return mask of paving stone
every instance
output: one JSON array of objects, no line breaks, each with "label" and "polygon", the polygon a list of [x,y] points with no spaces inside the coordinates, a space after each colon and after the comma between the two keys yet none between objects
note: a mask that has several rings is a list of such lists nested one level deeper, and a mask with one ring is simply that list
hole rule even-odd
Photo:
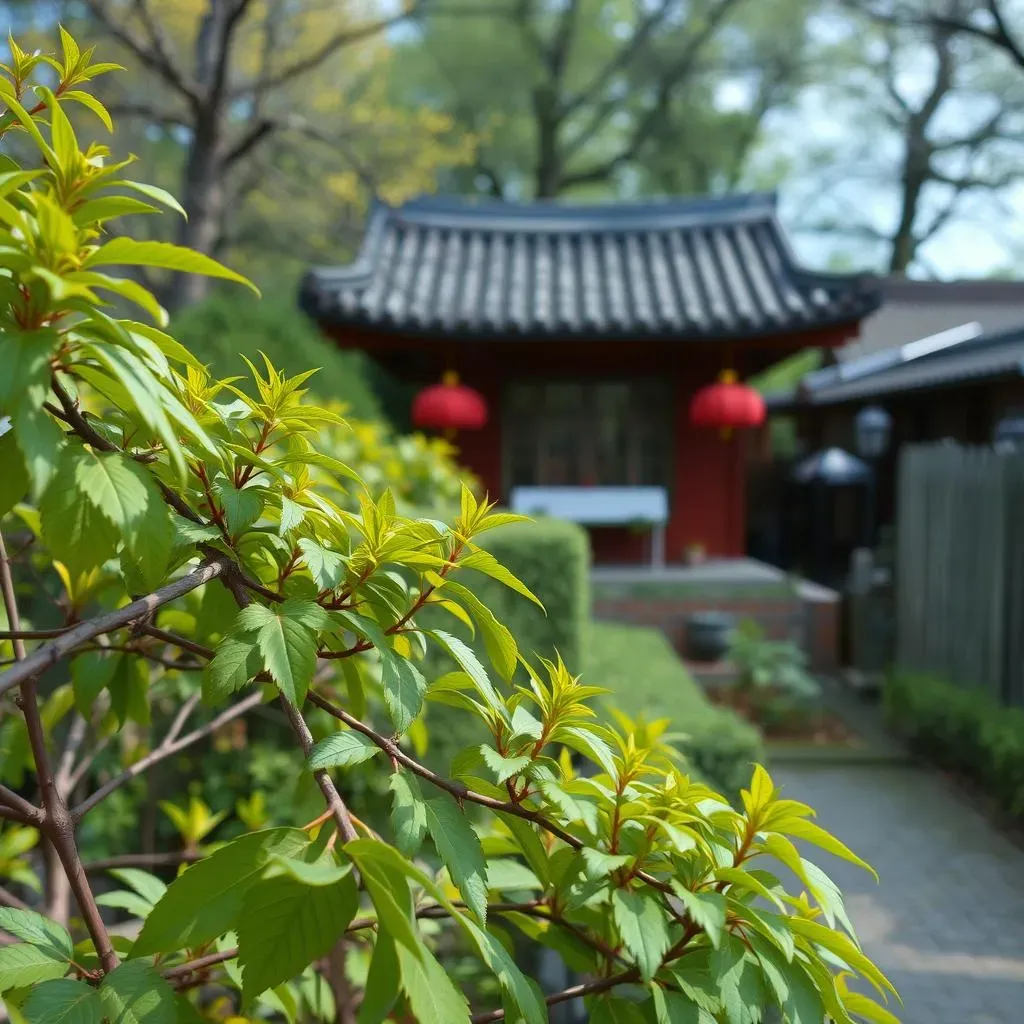
[{"label": "paving stone", "polygon": [[818,809],[818,821],[868,861],[880,874],[880,884],[863,872],[816,851],[811,856],[834,877],[846,896],[849,913],[866,952],[888,973],[904,998],[904,1008],[892,1007],[903,1024],[1024,1024],[1024,854],[932,773],[917,766],[898,764],[789,765],[774,768],[773,777],[786,794]]}]

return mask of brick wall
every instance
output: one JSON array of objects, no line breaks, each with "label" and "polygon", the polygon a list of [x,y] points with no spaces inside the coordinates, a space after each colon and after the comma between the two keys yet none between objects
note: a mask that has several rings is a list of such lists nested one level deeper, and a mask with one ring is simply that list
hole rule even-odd
[{"label": "brick wall", "polygon": [[625,622],[660,629],[681,653],[684,646],[686,617],[697,612],[718,611],[758,622],[770,639],[792,639],[807,651],[813,671],[823,673],[833,672],[839,667],[840,621],[840,601],[804,600],[795,595],[788,597],[672,597],[663,595],[644,597],[634,595],[619,597],[597,595],[594,601],[593,615],[599,620]]}]

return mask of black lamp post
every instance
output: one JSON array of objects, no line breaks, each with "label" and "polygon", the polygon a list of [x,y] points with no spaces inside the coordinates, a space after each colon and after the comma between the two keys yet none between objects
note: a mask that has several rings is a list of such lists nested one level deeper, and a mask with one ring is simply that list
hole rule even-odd
[{"label": "black lamp post", "polygon": [[876,405],[863,407],[857,414],[854,421],[855,435],[855,442],[858,454],[872,467],[866,497],[867,507],[865,530],[867,547],[873,548],[875,540],[878,464],[888,448],[892,430],[892,416],[884,409]]}]

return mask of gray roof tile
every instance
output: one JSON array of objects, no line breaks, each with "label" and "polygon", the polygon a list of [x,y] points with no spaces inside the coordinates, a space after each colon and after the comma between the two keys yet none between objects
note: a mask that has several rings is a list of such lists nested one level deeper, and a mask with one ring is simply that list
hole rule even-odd
[{"label": "gray roof tile", "polygon": [[813,272],[798,266],[777,220],[773,195],[578,206],[556,203],[512,204],[452,198],[421,198],[396,207],[377,204],[370,215],[363,249],[355,263],[343,268],[313,268],[303,280],[300,301],[307,313],[324,323],[427,333],[486,335],[729,337],[767,334],[856,321],[878,307],[880,295],[875,279]]}]

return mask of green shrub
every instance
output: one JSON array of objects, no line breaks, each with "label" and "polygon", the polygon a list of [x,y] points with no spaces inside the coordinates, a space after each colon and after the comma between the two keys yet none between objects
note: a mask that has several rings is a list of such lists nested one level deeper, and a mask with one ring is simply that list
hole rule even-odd
[{"label": "green shrub", "polygon": [[884,694],[886,716],[892,726],[907,742],[914,751],[942,767],[967,776],[982,786],[1004,811],[1017,817],[1024,815],[1024,711],[1003,707],[982,690],[958,686],[933,675],[896,670],[887,679]]},{"label": "green shrub", "polygon": [[524,652],[552,658],[557,650],[572,673],[583,671],[583,647],[590,614],[589,572],[590,568],[589,541],[585,530],[575,524],[555,519],[539,519],[512,529],[501,529],[481,538],[481,544],[536,594],[544,605],[547,615],[530,602],[525,602],[495,581],[482,578],[475,591],[517,638]]},{"label": "green shrub", "polygon": [[634,718],[641,716],[648,721],[661,718],[671,718],[674,730],[684,735],[675,742],[687,755],[694,767],[710,784],[731,795],[736,795],[749,777],[750,763],[761,761],[764,753],[760,736],[756,729],[727,709],[714,706],[707,699],[699,684],[695,682],[663,634],[655,629],[601,622],[592,624],[588,630],[584,668],[587,681],[608,688],[612,703]]},{"label": "green shrub", "polygon": [[379,419],[383,414],[373,387],[379,371],[362,352],[340,350],[323,338],[316,325],[297,308],[291,296],[267,296],[257,304],[233,292],[217,292],[204,301],[186,309],[175,316],[172,329],[189,350],[208,366],[215,377],[241,374],[246,370],[241,355],[259,363],[258,352],[264,352],[277,369],[288,375],[303,373],[312,367],[320,367],[307,386],[321,399],[344,402],[349,416],[365,419]]}]

